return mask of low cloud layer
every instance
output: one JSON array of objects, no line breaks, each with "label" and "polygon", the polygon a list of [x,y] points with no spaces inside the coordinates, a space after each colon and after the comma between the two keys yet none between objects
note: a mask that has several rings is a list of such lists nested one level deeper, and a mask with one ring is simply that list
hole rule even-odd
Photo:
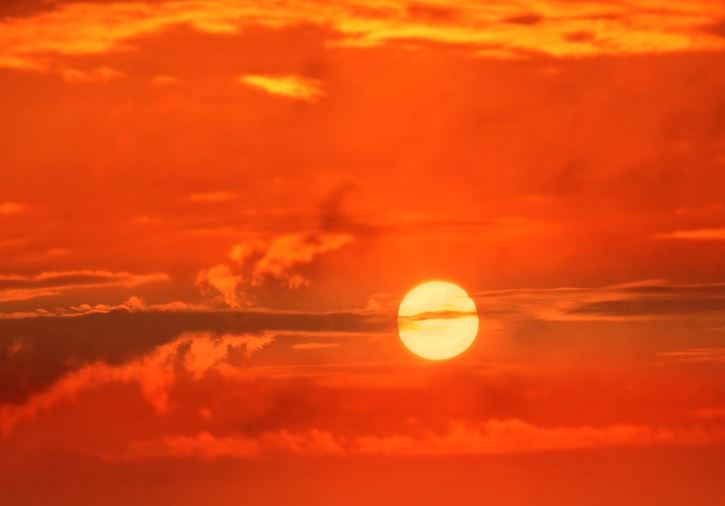
[{"label": "low cloud layer", "polygon": [[171,342],[163,344],[137,359],[115,366],[102,362],[92,363],[63,377],[48,390],[33,396],[20,406],[0,406],[0,429],[7,435],[17,423],[51,407],[59,401],[76,396],[85,390],[103,388],[106,384],[119,383],[134,383],[138,385],[147,401],[160,413],[167,412],[169,405],[169,392],[179,374],[185,374],[197,379],[212,371],[222,374],[231,374],[236,370],[232,364],[250,356],[273,341],[272,335],[237,335],[185,334]]},{"label": "low cloud layer", "polygon": [[690,429],[673,429],[626,425],[598,427],[540,427],[518,420],[491,420],[477,424],[453,423],[442,433],[428,432],[417,435],[400,434],[383,436],[365,435],[346,437],[315,429],[301,432],[285,431],[267,432],[255,438],[240,436],[217,436],[204,432],[194,436],[168,436],[162,439],[136,442],[120,454],[103,456],[108,459],[137,460],[168,458],[195,458],[202,459],[235,458],[248,459],[266,455],[285,454],[314,456],[327,455],[341,456],[346,455],[427,456],[493,455],[634,446],[683,445],[698,445],[715,444],[725,441],[725,431],[696,428]]},{"label": "low cloud layer", "polygon": [[21,315],[17,318],[0,319],[0,403],[21,403],[38,392],[49,388],[66,375],[100,361],[114,368],[152,353],[155,348],[166,346],[185,333],[212,335],[258,335],[267,332],[290,332],[307,333],[313,336],[317,333],[330,331],[360,333],[389,329],[394,321],[381,316],[350,313],[311,314],[271,312],[237,312],[211,311],[200,308],[194,311],[174,305],[147,305],[138,299],[134,299],[117,308],[78,308],[83,311],[68,311],[62,315],[45,314]]}]

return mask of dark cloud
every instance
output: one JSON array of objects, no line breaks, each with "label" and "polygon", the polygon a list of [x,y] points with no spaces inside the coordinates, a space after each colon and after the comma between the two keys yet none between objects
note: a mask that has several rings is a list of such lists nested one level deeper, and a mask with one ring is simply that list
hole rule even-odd
[{"label": "dark cloud", "polygon": [[582,30],[583,31],[578,31],[567,33],[564,36],[565,40],[572,42],[580,42],[584,43],[593,41],[596,37],[596,35],[594,32]]},{"label": "dark cloud", "polygon": [[675,299],[646,299],[624,300],[608,300],[589,303],[570,310],[568,314],[577,315],[620,316],[674,316],[725,311],[725,298],[679,298]]},{"label": "dark cloud", "polygon": [[525,25],[533,25],[538,24],[543,21],[543,17],[537,14],[533,13],[528,13],[509,17],[504,20],[507,23]]},{"label": "dark cloud", "polygon": [[348,332],[369,332],[392,328],[395,322],[390,318],[363,315],[352,313],[309,314],[291,313],[235,312],[191,312],[165,313],[117,311],[105,314],[94,314],[73,318],[47,317],[0,321],[0,403],[20,403],[34,392],[47,387],[64,374],[95,361],[102,361],[112,365],[124,363],[141,355],[185,332],[238,333],[260,333],[265,331]]},{"label": "dark cloud", "polygon": [[650,294],[678,294],[682,295],[695,294],[702,294],[721,295],[725,298],[725,284],[720,283],[704,284],[681,285],[673,284],[655,284],[639,284],[625,285],[618,287],[618,291],[625,293]]},{"label": "dark cloud", "polygon": [[423,3],[411,3],[406,9],[408,15],[411,19],[427,21],[453,21],[459,19],[461,15],[460,11],[454,8],[446,6]]},{"label": "dark cloud", "polygon": [[349,181],[340,185],[334,189],[323,199],[319,202],[318,207],[320,215],[320,222],[323,230],[337,232],[341,231],[353,233],[359,235],[367,235],[372,234],[378,231],[380,228],[374,225],[361,222],[355,219],[347,212],[346,205],[351,195],[358,187],[353,183]]},{"label": "dark cloud", "polygon": [[30,16],[46,10],[50,7],[50,2],[47,0],[3,0],[0,4],[0,19],[10,17]]},{"label": "dark cloud", "polygon": [[721,19],[721,20],[715,23],[709,24],[704,27],[704,32],[710,34],[714,34],[719,36],[725,38],[725,19]]}]

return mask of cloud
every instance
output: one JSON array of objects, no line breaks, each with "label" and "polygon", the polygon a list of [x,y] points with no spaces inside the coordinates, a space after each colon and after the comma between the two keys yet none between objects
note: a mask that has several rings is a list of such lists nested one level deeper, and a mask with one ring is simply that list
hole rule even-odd
[{"label": "cloud", "polygon": [[656,240],[671,240],[694,241],[721,241],[725,240],[725,228],[704,228],[702,229],[680,230],[671,232],[654,234],[652,238]]},{"label": "cloud", "polygon": [[0,204],[0,216],[5,216],[14,215],[22,212],[26,209],[25,206],[19,204],[15,202],[4,202]]},{"label": "cloud", "polygon": [[220,191],[216,192],[194,193],[188,196],[187,198],[190,202],[201,203],[210,203],[225,202],[234,199],[235,196],[234,193],[225,191]]},{"label": "cloud", "polygon": [[73,270],[71,271],[51,271],[29,276],[12,274],[0,275],[0,302],[26,300],[41,297],[54,296],[74,290],[101,287],[132,287],[147,283],[169,281],[168,275],[160,273],[146,274],[136,274],[125,272],[120,272],[85,270]]},{"label": "cloud", "polygon": [[693,415],[697,418],[705,420],[725,420],[725,407],[711,407],[709,408],[704,408],[698,409],[693,412]]},{"label": "cloud", "polygon": [[106,314],[117,311],[140,312],[172,312],[205,311],[210,310],[209,306],[201,304],[196,304],[180,301],[174,301],[163,303],[147,304],[141,297],[133,296],[119,304],[80,304],[72,306],[47,309],[42,308],[22,311],[0,312],[0,319],[19,319],[56,317],[63,318],[71,318],[94,314]]},{"label": "cloud", "polygon": [[332,343],[310,342],[302,343],[293,344],[290,348],[297,350],[317,350],[324,349],[337,348],[341,347],[341,343]]},{"label": "cloud", "polygon": [[204,459],[229,458],[250,458],[268,454],[327,455],[338,455],[343,453],[344,449],[331,433],[314,429],[302,432],[282,431],[268,432],[258,437],[235,436],[227,437],[217,437],[207,432],[203,432],[195,436],[168,436],[160,439],[133,443],[128,450],[119,454],[101,454],[106,460],[142,460],[158,458],[197,458]]},{"label": "cloud", "polygon": [[309,280],[295,271],[295,268],[309,264],[320,255],[338,250],[354,241],[354,235],[342,233],[310,232],[310,233],[294,233],[275,236],[265,239],[254,239],[236,244],[230,252],[230,257],[237,265],[237,270],[241,270],[242,274],[233,272],[232,267],[226,264],[220,264],[200,271],[197,276],[197,283],[204,289],[218,293],[225,304],[230,307],[252,304],[247,295],[240,292],[242,287],[259,287],[269,278],[283,281],[288,288],[295,289],[309,285]]},{"label": "cloud", "polygon": [[235,246],[231,254],[232,259],[242,264],[252,258],[252,268],[251,281],[253,286],[259,286],[267,276],[279,279],[287,280],[290,287],[296,287],[307,283],[304,279],[289,272],[295,267],[308,264],[319,255],[337,250],[351,243],[354,239],[353,235],[341,233],[326,233],[299,233],[287,234],[275,237],[267,241],[256,241],[249,243],[241,243]]},{"label": "cloud", "polygon": [[293,75],[269,76],[261,75],[250,75],[240,76],[239,82],[264,91],[271,94],[308,102],[315,102],[320,99],[323,94],[321,84],[319,80]]},{"label": "cloud", "polygon": [[70,83],[102,83],[123,77],[126,75],[122,72],[108,67],[99,67],[88,70],[84,70],[66,67],[60,70],[61,77],[66,81]]},{"label": "cloud", "polygon": [[354,184],[347,182],[333,189],[318,205],[317,211],[319,223],[308,227],[310,231],[272,234],[252,237],[234,245],[228,255],[233,264],[220,263],[208,269],[202,269],[197,276],[197,284],[205,291],[210,291],[219,295],[224,303],[230,307],[238,307],[253,304],[249,294],[243,291],[261,287],[268,280],[272,279],[283,282],[289,289],[298,289],[309,285],[310,281],[298,269],[315,261],[319,256],[339,250],[362,237],[368,236],[377,231],[375,227],[352,220],[344,211],[343,206],[345,199],[354,188]]},{"label": "cloud", "polygon": [[170,391],[180,374],[196,380],[213,371],[221,373],[236,369],[232,361],[235,356],[247,358],[273,341],[273,337],[269,332],[260,335],[248,334],[237,335],[227,334],[217,336],[209,333],[187,333],[170,342],[158,346],[148,353],[130,362],[114,366],[104,362],[92,363],[68,374],[55,383],[49,390],[36,394],[20,406],[0,406],[0,432],[7,435],[17,423],[31,417],[65,399],[76,396],[85,390],[96,389],[110,383],[136,383],[149,403],[160,413],[168,412]]},{"label": "cloud", "polygon": [[725,434],[721,432],[710,433],[699,429],[672,429],[632,425],[617,425],[601,427],[582,426],[578,427],[541,427],[519,420],[491,420],[480,424],[460,423],[451,425],[447,433],[439,434],[428,432],[417,438],[407,436],[369,437],[359,438],[356,442],[357,452],[367,454],[404,455],[466,455],[518,453],[626,446],[641,446],[683,444],[705,444],[723,440]]},{"label": "cloud", "polygon": [[[275,28],[308,25],[324,27],[333,32],[335,44],[363,47],[391,44],[444,44],[513,54],[525,52],[555,56],[577,56],[708,50],[723,49],[725,42],[718,30],[704,30],[702,26],[718,26],[725,13],[720,2],[673,0],[666,9],[653,9],[645,0],[601,2],[560,3],[552,0],[487,4],[471,1],[458,2],[454,8],[405,0],[391,1],[372,9],[363,2],[353,1],[326,3],[311,1],[266,3],[253,0],[200,0],[193,2],[172,0],[164,2],[70,2],[24,16],[4,18],[0,23],[0,46],[5,49],[0,65],[12,68],[63,73],[58,57],[80,55],[92,55],[132,49],[134,39],[180,25],[188,25],[201,32],[217,34],[234,34],[246,28],[257,26]],[[286,90],[298,98],[297,86],[256,81],[260,86]],[[586,39],[566,37],[568,34],[592,31]]]},{"label": "cloud", "polygon": [[658,318],[697,314],[704,315],[709,313],[716,316],[725,310],[725,298],[683,297],[669,298],[631,298],[619,300],[605,300],[582,304],[568,310],[568,315],[574,317],[581,315],[595,317],[615,317],[619,318],[636,317],[643,317]]},{"label": "cloud", "polygon": [[542,427],[515,419],[492,419],[481,423],[453,422],[444,432],[424,431],[418,434],[366,435],[345,436],[317,429],[298,431],[282,430],[265,432],[255,437],[242,435],[218,436],[205,432],[190,436],[171,436],[133,443],[125,452],[104,455],[108,460],[142,460],[160,458],[197,458],[201,459],[234,458],[246,459],[271,454],[318,455],[450,456],[455,455],[495,455],[613,447],[710,444],[725,440],[725,432],[695,428],[674,429],[634,425]]},{"label": "cloud", "polygon": [[232,273],[231,268],[225,264],[219,264],[208,269],[203,269],[197,274],[196,283],[204,289],[218,292],[226,305],[233,308],[240,307],[245,301],[240,295],[237,290],[243,281],[243,277]]},{"label": "cloud", "polygon": [[725,283],[679,284],[664,280],[643,280],[634,282],[596,287],[565,287],[538,289],[518,289],[481,292],[474,295],[480,307],[485,307],[487,313],[503,318],[521,316],[526,316],[545,321],[614,321],[657,320],[695,315],[717,317],[725,307]]},{"label": "cloud", "polygon": [[[339,312],[321,314],[293,312],[249,311],[215,311],[173,302],[165,304],[146,304],[135,296],[118,306],[81,305],[54,311],[39,310],[0,319],[0,404],[7,403],[21,404],[38,393],[50,388],[63,377],[99,361],[115,367],[136,360],[151,353],[157,347],[173,341],[185,333],[224,335],[260,335],[266,332],[273,332],[295,343],[301,340],[318,341],[322,339],[351,340],[367,339],[371,333],[389,331],[395,321],[377,315]],[[23,346],[20,350],[13,351],[19,342]]]},{"label": "cloud", "polygon": [[665,359],[678,362],[700,364],[704,363],[723,364],[725,365],[725,347],[716,347],[710,348],[701,347],[697,348],[691,348],[683,350],[663,352],[661,355]]}]

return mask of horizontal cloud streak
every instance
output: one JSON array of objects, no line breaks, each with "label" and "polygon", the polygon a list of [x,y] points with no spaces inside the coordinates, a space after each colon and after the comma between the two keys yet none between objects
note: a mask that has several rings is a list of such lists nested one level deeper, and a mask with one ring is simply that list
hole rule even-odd
[{"label": "horizontal cloud streak", "polygon": [[46,272],[31,276],[10,274],[0,275],[0,302],[30,299],[61,294],[75,289],[102,287],[132,287],[147,283],[168,281],[170,279],[168,275],[162,273],[144,274],[136,274],[125,272],[120,272],[85,270],[72,270],[74,271]]},{"label": "horizontal cloud streak", "polygon": [[664,233],[659,233],[652,236],[654,239],[661,240],[672,240],[695,241],[725,241],[725,227],[721,228],[707,228],[687,230],[681,230]]},{"label": "horizontal cloud streak", "polygon": [[206,431],[194,436],[169,436],[155,440],[136,442],[124,453],[103,456],[111,460],[140,460],[160,458],[250,458],[272,454],[317,455],[449,456],[454,455],[491,455],[630,446],[712,444],[725,440],[724,431],[696,428],[676,429],[631,425],[619,425],[600,427],[541,427],[517,419],[493,420],[475,424],[463,422],[452,423],[446,432],[427,431],[417,435],[400,434],[379,436],[371,435],[344,436],[316,429],[295,432],[287,430],[270,431],[253,438],[241,435],[215,436]]},{"label": "horizontal cloud streak", "polygon": [[723,49],[725,42],[718,31],[706,27],[718,26],[725,12],[721,2],[702,0],[696,2],[672,1],[667,9],[653,9],[644,1],[629,2],[617,1],[605,3],[585,2],[575,4],[555,1],[494,4],[466,1],[451,7],[428,6],[405,0],[386,2],[373,8],[362,1],[323,3],[312,1],[293,2],[223,1],[200,0],[195,2],[169,1],[165,2],[85,3],[70,2],[23,17],[8,17],[0,25],[0,44],[5,50],[0,66],[32,70],[67,71],[52,55],[91,55],[132,47],[130,40],[178,25],[189,25],[202,32],[224,34],[232,34],[251,26],[282,27],[309,24],[327,27],[337,34],[336,44],[363,46],[414,42],[458,45],[507,57],[540,53],[556,56],[576,56]]},{"label": "horizontal cloud streak", "polygon": [[696,314],[704,316],[717,317],[725,307],[725,283],[679,284],[664,280],[644,280],[630,283],[587,288],[581,287],[568,287],[536,289],[519,289],[482,292],[475,294],[479,306],[493,316],[502,318],[524,316],[549,321],[653,320],[691,316]]}]

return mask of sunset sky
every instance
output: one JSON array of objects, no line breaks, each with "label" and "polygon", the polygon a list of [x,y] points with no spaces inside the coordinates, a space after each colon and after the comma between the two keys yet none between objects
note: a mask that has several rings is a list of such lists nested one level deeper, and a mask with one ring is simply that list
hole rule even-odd
[{"label": "sunset sky", "polygon": [[[706,505],[725,504],[725,87],[725,3],[721,0],[422,0],[137,0],[2,0],[0,9],[0,505],[323,505]],[[411,287],[436,278],[463,286],[479,310],[478,338],[463,354],[437,363],[406,350],[398,336],[398,305]]]}]

